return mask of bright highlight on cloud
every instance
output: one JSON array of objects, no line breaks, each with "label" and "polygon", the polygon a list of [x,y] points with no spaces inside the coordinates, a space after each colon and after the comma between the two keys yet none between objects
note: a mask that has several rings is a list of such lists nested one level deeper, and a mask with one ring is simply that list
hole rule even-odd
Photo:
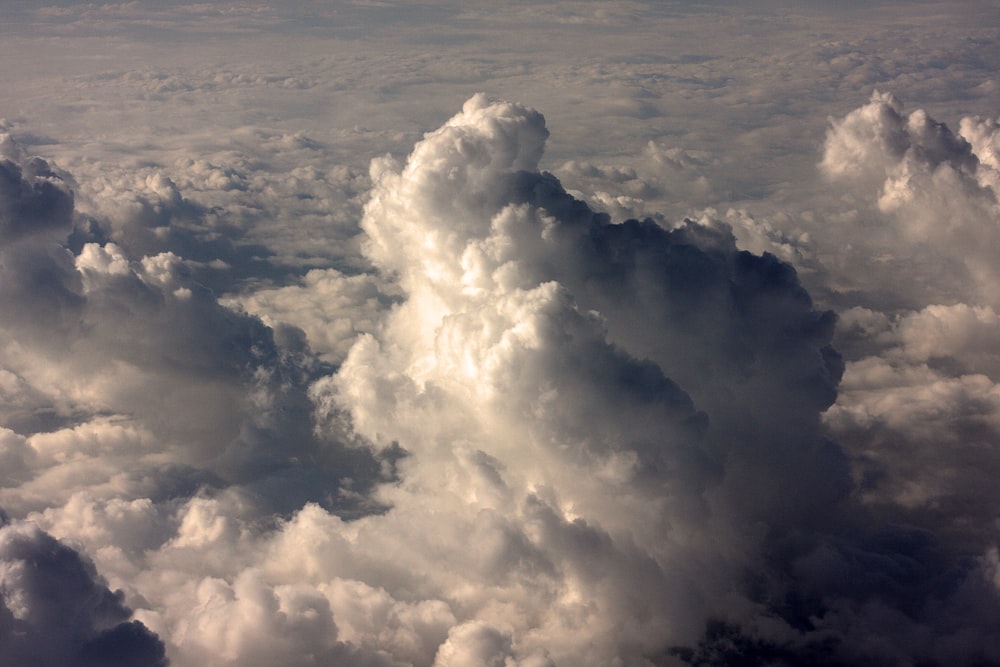
[{"label": "bright highlight on cloud", "polygon": [[[788,259],[741,249],[730,226],[707,214],[698,221],[613,220],[572,195],[539,165],[549,133],[537,110],[476,95],[404,160],[376,159],[361,224],[368,274],[313,268],[297,282],[222,298],[198,280],[223,265],[184,252],[213,242],[198,221],[220,214],[190,200],[166,176],[145,178],[114,216],[75,213],[70,177],[6,139],[0,176],[0,507],[0,657],[39,665],[310,665],[555,667],[565,665],[976,665],[1000,663],[1000,572],[995,531],[998,413],[995,279],[988,249],[996,240],[997,130],[992,121],[963,120],[960,135],[885,94],[830,125],[820,169],[830,182],[880,226],[856,246],[910,263],[913,308],[879,309],[873,298],[837,314],[815,306]],[[948,261],[966,272],[952,283],[929,282],[920,262]]]},{"label": "bright highlight on cloud", "polygon": [[[894,270],[907,271],[905,264],[917,267],[905,277],[923,287],[917,298],[941,300],[970,299],[980,303],[997,304],[995,250],[1000,242],[1000,211],[997,200],[1000,177],[995,151],[996,123],[976,118],[964,118],[958,135],[920,109],[906,115],[900,102],[888,93],[875,93],[869,103],[832,124],[826,139],[821,169],[832,181],[844,185],[865,204],[874,203],[881,216],[881,228],[871,230],[870,239],[865,242],[871,250],[892,247],[892,254],[901,260]],[[933,274],[924,267],[933,262],[946,270]]]}]

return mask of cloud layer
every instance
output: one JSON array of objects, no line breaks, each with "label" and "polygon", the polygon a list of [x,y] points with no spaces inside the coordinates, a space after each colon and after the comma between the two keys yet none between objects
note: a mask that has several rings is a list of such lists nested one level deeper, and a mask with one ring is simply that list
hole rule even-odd
[{"label": "cloud layer", "polygon": [[[1000,665],[995,475],[998,426],[997,284],[997,122],[969,116],[952,129],[884,92],[830,122],[824,143],[814,107],[759,66],[768,91],[742,91],[695,52],[671,60],[646,54],[613,67],[588,61],[560,74],[586,94],[616,82],[619,98],[558,106],[557,177],[543,169],[549,130],[539,111],[477,94],[440,128],[423,136],[406,159],[375,158],[367,175],[344,155],[410,146],[433,109],[412,109],[405,124],[385,130],[412,79],[476,81],[487,71],[545,87],[510,59],[459,65],[413,57],[404,76],[396,54],[385,55],[372,125],[302,133],[263,111],[273,98],[323,87],[315,63],[270,76],[254,67],[105,73],[115,94],[174,103],[217,95],[221,110],[248,109],[231,137],[168,140],[162,133],[128,163],[98,168],[76,154],[71,174],[5,138],[0,145],[0,527],[0,655],[7,661],[46,665],[419,665],[431,667],[775,664]],[[113,24],[170,27],[169,13],[136,4],[32,14],[41,32],[106,35]],[[868,60],[871,36],[823,44],[808,67],[826,72],[823,85],[869,88],[886,71],[924,70]],[[714,139],[700,115],[675,132],[661,109],[709,108],[782,109],[788,121],[736,127]],[[227,26],[228,42],[292,19],[280,10],[218,12],[200,4],[182,8],[189,25]],[[635,31],[639,5],[608,11],[576,3],[559,15],[564,25]],[[628,167],[586,138],[599,111],[609,145],[627,136],[645,149]],[[781,181],[817,161],[786,146],[823,143],[816,178]],[[737,164],[739,155],[781,157],[765,177]],[[405,20],[383,29],[419,43]],[[797,60],[792,47],[772,54],[771,65]],[[763,214],[742,205],[773,193]],[[976,68],[962,60],[954,82]]]}]

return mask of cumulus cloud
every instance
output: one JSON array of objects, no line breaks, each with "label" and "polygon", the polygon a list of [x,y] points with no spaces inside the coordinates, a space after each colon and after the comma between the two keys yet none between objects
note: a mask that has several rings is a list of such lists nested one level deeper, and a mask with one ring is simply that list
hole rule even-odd
[{"label": "cumulus cloud", "polygon": [[[109,242],[84,244],[76,251],[48,244],[13,241],[1,248],[5,281],[0,289],[0,302],[8,315],[1,326],[0,365],[4,374],[5,412],[24,436],[38,434],[27,449],[33,456],[10,455],[32,467],[33,475],[22,486],[4,491],[5,504],[20,511],[40,508],[46,496],[67,498],[75,491],[92,486],[100,496],[116,492],[143,494],[235,482],[259,484],[255,492],[264,503],[284,503],[288,492],[297,497],[285,510],[297,509],[306,498],[337,504],[339,481],[349,479],[363,488],[379,475],[379,464],[360,451],[337,458],[338,442],[320,442],[312,431],[306,387],[319,368],[301,331],[285,324],[271,329],[255,316],[221,306],[213,292],[198,282],[190,261],[174,252],[134,255],[141,248]],[[157,180],[164,199],[184,205],[175,185]],[[164,465],[173,466],[171,475],[152,475]]]},{"label": "cumulus cloud", "polygon": [[920,110],[904,115],[901,103],[888,93],[875,93],[869,103],[831,124],[820,169],[851,196],[875,205],[872,214],[874,240],[858,239],[867,252],[879,247],[910,285],[900,291],[910,298],[911,307],[884,311],[856,307],[844,312],[841,341],[851,358],[838,404],[826,415],[827,422],[858,459],[855,475],[862,483],[862,496],[885,511],[906,513],[908,521],[946,532],[955,530],[982,552],[992,547],[993,537],[971,526],[991,519],[989,484],[979,478],[995,468],[994,444],[999,435],[994,421],[998,357],[992,248],[996,246],[1000,212],[997,208],[995,134],[991,120],[962,118],[958,135]]},{"label": "cumulus cloud", "polygon": [[[0,248],[3,320],[0,333],[4,423],[18,430],[2,430],[2,503],[14,513],[80,544],[122,592],[105,594],[90,562],[35,528],[29,539],[42,552],[55,550],[95,581],[92,594],[45,603],[35,591],[45,580],[59,586],[60,572],[35,564],[25,547],[9,557],[30,563],[10,566],[4,589],[8,606],[21,599],[0,645],[16,662],[59,665],[165,664],[163,637],[182,665],[227,659],[233,664],[292,664],[336,663],[394,665],[381,648],[357,649],[338,641],[328,602],[319,588],[263,584],[235,553],[257,553],[262,527],[312,501],[352,516],[381,509],[366,496],[373,481],[393,477],[392,459],[315,435],[306,385],[324,366],[313,357],[302,330],[279,323],[272,330],[254,316],[221,306],[212,292],[194,279],[190,261],[171,251],[148,254],[106,219],[95,221],[126,243],[84,242],[74,250],[72,196],[64,181],[44,171],[52,189],[36,185],[42,165],[12,145],[10,174],[25,174],[22,185],[2,192],[15,231]],[[159,205],[143,198],[135,209],[157,217],[151,222],[127,213],[127,224],[157,239],[156,229],[176,227],[175,211],[196,217],[207,213],[186,203],[175,184],[165,179],[146,180]],[[78,619],[82,626],[54,625],[59,613]],[[178,577],[192,573],[194,585],[176,592]],[[61,201],[67,206],[21,205],[33,199]],[[91,622],[88,604],[99,603],[104,614]],[[134,622],[123,603],[126,596],[137,609]],[[69,247],[51,244],[58,231]],[[63,583],[80,588],[72,571]],[[248,617],[247,624],[232,624],[232,615]],[[35,578],[15,574],[24,569],[39,572]]]},{"label": "cumulus cloud", "polygon": [[[926,617],[897,632],[864,616],[872,603],[904,615],[898,591],[908,585],[905,575],[882,572],[891,585],[843,590],[843,582],[893,552],[895,538],[862,532],[834,537],[831,523],[847,509],[851,485],[845,452],[824,438],[819,415],[834,402],[842,365],[830,346],[834,317],[815,310],[789,264],[738,250],[729,227],[709,219],[666,229],[650,221],[616,224],[569,196],[552,176],[535,171],[545,125],[533,110],[476,97],[454,118],[418,145],[404,166],[384,161],[373,165],[374,190],[363,225],[370,238],[367,252],[379,269],[398,276],[407,300],[392,311],[383,328],[357,342],[338,374],[313,386],[321,414],[340,423],[345,411],[353,427],[379,446],[404,446],[400,484],[381,491],[393,508],[384,518],[365,520],[365,529],[389,552],[400,538],[453,564],[448,576],[424,574],[441,599],[456,600],[454,577],[465,570],[494,585],[490,601],[465,597],[467,619],[491,624],[462,631],[472,649],[443,644],[437,661],[463,659],[469,650],[487,662],[505,654],[503,626],[514,628],[516,661],[543,647],[554,660],[586,664],[669,656],[696,662],[704,652],[738,651],[741,641],[784,656],[816,655],[821,646],[836,661],[904,659],[908,640]],[[502,531],[501,550],[455,554],[418,532],[424,515],[478,533],[486,517]],[[545,597],[522,597],[519,580],[526,576]],[[759,577],[756,594],[744,583],[751,571]],[[404,515],[408,527],[385,530]]]},{"label": "cumulus cloud", "polygon": [[326,362],[335,364],[342,362],[359,334],[374,332],[382,315],[396,299],[394,286],[381,284],[371,274],[347,275],[334,269],[312,269],[297,284],[257,290],[251,294],[231,299],[232,303],[260,317],[264,323],[274,328],[292,327],[304,333],[310,349]]},{"label": "cumulus cloud", "polygon": [[991,306],[932,305],[915,312],[905,312],[892,317],[860,308],[845,314],[845,344],[856,348],[856,358],[848,364],[838,403],[824,416],[829,427],[851,450],[861,498],[884,514],[952,537],[947,543],[960,543],[983,554],[995,545],[991,529],[996,499],[989,481],[996,472],[995,444],[1000,436],[998,409],[996,315]]},{"label": "cumulus cloud", "polygon": [[[438,556],[487,580],[502,572],[490,603],[465,599],[467,618],[480,623],[461,632],[480,661],[499,660],[506,650],[504,626],[514,628],[515,661],[543,648],[554,661],[674,659],[702,665],[737,653],[765,659],[853,664],[874,661],[903,664],[924,655],[943,665],[997,660],[997,635],[981,620],[995,614],[998,602],[991,580],[989,534],[970,528],[963,543],[927,517],[913,530],[878,523],[896,515],[872,501],[870,475],[855,476],[855,497],[847,463],[873,438],[847,426],[855,400],[880,423],[913,426],[918,433],[902,433],[911,448],[934,437],[915,416],[940,424],[915,396],[898,396],[914,411],[908,419],[888,402],[857,393],[854,380],[822,425],[819,416],[832,405],[843,366],[830,345],[834,318],[814,309],[790,266],[772,256],[739,251],[728,226],[708,218],[667,229],[650,221],[615,224],[568,195],[554,178],[534,167],[545,132],[541,117],[529,109],[476,97],[456,117],[417,146],[405,165],[382,161],[373,166],[374,191],[363,225],[371,240],[366,250],[379,270],[398,276],[407,300],[391,312],[383,328],[359,340],[337,375],[313,387],[323,417],[349,421],[374,444],[407,448],[399,486],[382,489],[393,508],[383,519],[367,521],[383,548],[395,541],[380,530],[402,516],[419,527],[424,511],[473,531],[487,515],[502,528],[504,560],[461,557],[428,545]],[[990,308],[929,308],[893,323],[875,313],[854,319],[911,365],[950,363],[980,368],[991,355]],[[992,382],[969,377],[942,391],[969,405],[969,428],[987,414]],[[966,150],[923,117],[914,121],[927,154]],[[535,591],[554,591],[545,601],[520,598],[507,578],[529,565]],[[987,430],[978,444],[964,443],[971,461],[993,461]],[[925,500],[958,492],[925,474]],[[988,518],[989,500],[961,515],[973,525]],[[446,577],[437,577],[437,597],[455,600]],[[850,441],[846,451],[824,438],[825,428]],[[467,654],[445,643],[437,661]],[[410,528],[398,530],[411,545],[427,543]],[[879,491],[890,498],[901,468]],[[586,656],[576,650],[584,634],[590,643]],[[577,607],[587,599],[596,616]],[[955,158],[956,170],[975,163]],[[939,516],[957,516],[952,503]]]},{"label": "cumulus cloud", "polygon": [[[937,581],[952,575],[958,583],[926,593],[940,606],[932,612],[925,596],[923,610],[901,604],[910,618],[923,619],[926,631],[906,633],[912,647],[935,638],[925,651],[940,663],[997,662],[996,636],[978,620],[995,613],[996,589],[992,582],[996,499],[989,479],[996,473],[997,413],[997,345],[993,257],[998,219],[992,123],[978,118],[962,118],[958,135],[920,109],[905,115],[901,103],[890,94],[875,93],[869,103],[831,123],[820,168],[855,211],[854,219],[864,227],[844,231],[852,241],[851,250],[879,260],[862,281],[883,281],[889,289],[862,305],[843,311],[837,343],[849,358],[837,402],[823,418],[851,458],[858,499],[867,513],[886,525],[909,526],[908,548],[893,538],[899,554],[928,554],[914,558],[923,581]],[[874,293],[878,288],[871,283],[853,282]],[[922,589],[914,583],[904,589],[911,595]]]},{"label": "cumulus cloud", "polygon": [[167,666],[163,642],[139,621],[129,619],[131,612],[122,602],[122,593],[110,591],[87,558],[30,523],[16,522],[0,526],[0,656],[6,664],[29,664],[42,666],[105,667],[132,665]]},{"label": "cumulus cloud", "polygon": [[7,243],[19,238],[54,233],[57,238],[69,230],[73,208],[73,195],[62,178],[53,171],[48,163],[40,158],[26,158],[20,148],[8,134],[0,134],[0,235],[0,242]]},{"label": "cumulus cloud", "polygon": [[[478,95],[402,160],[376,159],[362,221],[365,274],[317,268],[284,282],[261,281],[222,299],[200,281],[206,261],[223,258],[209,230],[225,214],[197,200],[243,196],[254,176],[208,163],[189,163],[186,179],[149,169],[127,186],[88,191],[87,214],[74,216],[68,179],[17,152],[9,160],[12,187],[0,192],[14,231],[3,237],[0,294],[0,324],[0,501],[16,520],[0,528],[4,567],[2,631],[1,651],[38,652],[40,664],[126,664],[137,654],[176,665],[379,665],[549,667],[556,665],[753,664],[989,664],[1000,661],[996,545],[990,531],[996,426],[995,304],[989,299],[936,302],[894,312],[858,307],[841,316],[816,308],[790,262],[809,265],[812,239],[738,209],[670,224],[664,217],[617,220],[568,192],[556,177],[539,169],[549,129],[538,111]],[[904,115],[895,99],[881,95],[830,128],[822,170],[905,235],[898,257],[948,255],[951,243],[980,239],[955,210],[943,230],[910,217],[950,193],[963,211],[989,212],[991,125],[968,125],[968,144],[923,114]],[[566,172],[640,187],[640,175],[579,164]],[[682,186],[704,162],[692,153],[662,151]],[[320,173],[306,168],[288,176],[291,190],[325,192]],[[62,554],[37,582],[21,566],[39,552]],[[42,603],[38,582],[72,579],[63,597]],[[79,609],[80,626],[49,627],[57,609]],[[343,173],[344,195],[364,178]],[[972,273],[979,265],[954,253],[952,259]],[[849,355],[847,365],[832,345],[836,335]]]},{"label": "cumulus cloud", "polygon": [[[871,207],[865,234],[856,237],[868,255],[884,255],[892,271],[904,276],[910,287],[897,290],[925,303],[964,300],[995,304],[996,271],[991,249],[997,247],[1000,216],[996,188],[997,181],[989,122],[966,119],[960,124],[976,145],[919,109],[906,115],[900,101],[890,94],[875,92],[868,104],[833,122],[828,132],[820,168],[834,183],[844,185],[860,206]],[[926,269],[933,262],[945,270],[932,273]]]}]

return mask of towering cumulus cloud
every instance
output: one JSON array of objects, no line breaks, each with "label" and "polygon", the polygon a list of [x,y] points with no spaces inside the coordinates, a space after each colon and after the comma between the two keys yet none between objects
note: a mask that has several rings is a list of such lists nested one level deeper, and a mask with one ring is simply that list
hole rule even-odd
[{"label": "towering cumulus cloud", "polygon": [[313,386],[323,420],[352,427],[378,448],[405,448],[400,483],[380,490],[389,514],[360,522],[356,547],[388,556],[383,567],[402,578],[385,590],[392,596],[422,595],[446,603],[456,621],[436,656],[436,664],[748,664],[976,664],[1000,660],[997,632],[986,619],[996,617],[995,556],[969,561],[938,546],[929,532],[886,524],[855,500],[845,452],[824,437],[819,417],[834,402],[843,364],[829,345],[835,318],[813,309],[792,268],[773,257],[740,252],[726,226],[685,222],[669,230],[647,221],[614,225],[567,194],[553,177],[536,169],[547,131],[538,112],[476,96],[452,120],[418,144],[404,166],[385,159],[373,165],[374,192],[365,213],[366,253],[382,272],[397,277],[407,296],[376,333],[359,339],[338,374]]},{"label": "towering cumulus cloud", "polygon": [[370,238],[365,252],[382,271],[397,276],[407,296],[378,333],[359,340],[337,375],[313,387],[326,419],[349,423],[378,447],[404,447],[400,484],[381,491],[394,510],[373,522],[383,553],[405,553],[410,574],[468,624],[452,629],[437,658],[439,664],[502,664],[502,660],[579,665],[629,664],[697,658],[694,648],[710,619],[716,629],[750,627],[775,646],[807,642],[792,613],[780,614],[791,562],[813,551],[851,485],[844,457],[820,432],[819,414],[833,402],[842,367],[829,343],[835,318],[813,309],[792,268],[772,257],[739,252],[728,228],[687,222],[668,231],[647,220],[614,225],[568,195],[551,175],[536,170],[547,133],[539,113],[479,96],[416,147],[404,166],[384,160],[373,165],[374,192],[362,225]]}]

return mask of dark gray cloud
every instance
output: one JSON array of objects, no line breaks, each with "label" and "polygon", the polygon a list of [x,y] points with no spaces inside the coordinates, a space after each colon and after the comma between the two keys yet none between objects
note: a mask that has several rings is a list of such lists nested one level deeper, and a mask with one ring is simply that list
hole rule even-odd
[{"label": "dark gray cloud", "polygon": [[66,233],[72,224],[73,196],[66,183],[51,168],[48,163],[40,158],[25,158],[20,149],[7,134],[0,134],[0,216],[0,243],[6,244],[23,237],[47,235],[58,239]]},{"label": "dark gray cloud", "polygon": [[110,591],[88,558],[29,523],[13,522],[0,526],[0,658],[4,663],[60,667],[122,667],[129,665],[164,667],[168,664],[163,642],[142,623],[129,619],[131,612],[123,603],[122,594]]}]

